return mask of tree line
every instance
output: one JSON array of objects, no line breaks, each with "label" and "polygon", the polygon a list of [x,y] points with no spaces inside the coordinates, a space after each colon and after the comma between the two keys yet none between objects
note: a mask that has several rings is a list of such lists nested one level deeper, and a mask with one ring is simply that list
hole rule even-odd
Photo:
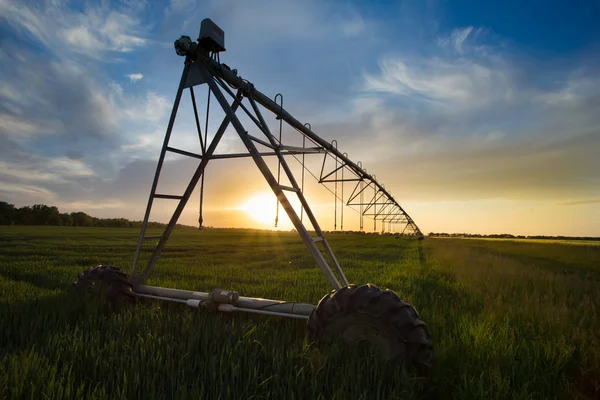
[{"label": "tree line", "polygon": [[523,239],[541,239],[564,240],[600,240],[600,237],[581,237],[559,236],[534,235],[532,236],[517,235],[507,234],[483,234],[451,233],[438,233],[430,232],[427,237],[449,237],[458,238],[462,237],[467,238],[500,238]]},{"label": "tree line", "polygon": [[[61,213],[57,207],[40,204],[18,208],[13,205],[0,200],[0,225],[35,225],[93,227],[137,228],[141,228],[142,221],[132,221],[125,218],[100,218],[94,217],[82,212]],[[165,228],[166,224],[158,222],[148,222],[148,228]],[[188,226],[177,224],[178,227],[188,227]]]}]

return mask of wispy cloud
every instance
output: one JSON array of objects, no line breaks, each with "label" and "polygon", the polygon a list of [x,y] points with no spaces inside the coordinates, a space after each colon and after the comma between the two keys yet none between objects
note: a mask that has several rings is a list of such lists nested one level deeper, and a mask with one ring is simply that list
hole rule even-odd
[{"label": "wispy cloud", "polygon": [[38,160],[36,164],[23,164],[0,161],[0,176],[10,177],[15,178],[21,181],[38,182],[53,182],[66,183],[70,178],[91,177],[95,175],[91,169],[81,161],[61,158]]},{"label": "wispy cloud", "polygon": [[103,200],[102,202],[94,201],[69,201],[61,203],[61,210],[71,211],[90,210],[104,210],[108,209],[110,212],[114,212],[114,210],[121,210],[126,208],[127,206],[124,202],[117,200],[111,199],[113,200]]},{"label": "wispy cloud", "polygon": [[82,11],[76,10],[64,2],[46,1],[35,6],[30,5],[26,2],[15,2],[1,1],[0,6],[0,14],[5,22],[13,27],[15,31],[33,38],[58,55],[64,55],[65,50],[86,55],[93,58],[106,60],[106,53],[113,52],[128,52],[145,45],[148,40],[142,36],[143,29],[140,21],[136,14],[138,6],[134,8],[122,6],[118,9],[110,9],[107,3],[94,6],[86,5]]},{"label": "wispy cloud", "polygon": [[398,180],[408,189],[407,198],[449,199],[494,198],[517,199],[589,197],[599,193],[600,177],[595,171],[600,170],[600,117],[592,105],[600,99],[600,82],[574,60],[569,69],[553,70],[553,83],[528,77],[539,77],[539,71],[547,70],[548,66],[533,59],[522,59],[509,54],[506,49],[471,42],[471,36],[484,35],[479,28],[467,27],[438,39],[436,43],[448,47],[444,52],[417,54],[386,54],[381,57],[378,72],[364,73],[363,91],[355,105],[351,119],[337,128],[348,138],[344,142],[360,148],[360,132],[370,132],[369,142],[379,168],[389,170],[383,174],[393,181],[396,168],[405,171]]},{"label": "wispy cloud", "polygon": [[48,202],[53,202],[56,198],[55,194],[49,190],[43,187],[19,183],[12,183],[0,181],[0,192],[5,200],[16,202],[18,205],[22,201],[14,201],[20,199],[31,199],[37,202],[43,201]]},{"label": "wispy cloud", "polygon": [[135,82],[141,80],[143,78],[143,74],[139,73],[135,73],[133,74],[128,74],[127,76],[131,81]]},{"label": "wispy cloud", "polygon": [[466,27],[454,29],[448,36],[440,36],[437,40],[438,45],[442,47],[447,47],[461,54],[462,54],[466,51],[473,49],[481,49],[481,45],[476,44],[477,39],[479,39],[484,36],[486,31],[482,27],[475,28],[471,25]]},{"label": "wispy cloud", "polygon": [[412,101],[429,101],[441,105],[453,108],[477,108],[498,100],[509,100],[512,95],[510,81],[510,71],[503,60],[471,59],[462,57],[432,58],[425,58],[419,57],[407,58],[400,56],[386,55],[380,62],[380,74],[366,74],[364,78],[364,89],[368,91],[388,93],[410,97]]},{"label": "wispy cloud", "polygon": [[596,199],[584,200],[575,201],[572,201],[559,203],[559,205],[566,206],[583,205],[592,204],[596,204],[600,203],[600,198]]},{"label": "wispy cloud", "polygon": [[[0,94],[2,101],[0,108],[0,134],[21,142],[30,141],[30,148],[38,147],[34,144],[49,136],[58,136],[54,140],[63,142],[61,146],[65,152],[72,151],[80,152],[88,148],[92,142],[96,148],[118,147],[120,142],[126,141],[140,132],[147,132],[163,120],[170,105],[166,98],[152,91],[139,94],[125,93],[122,86],[100,75],[90,80],[90,69],[70,60],[36,60],[35,55],[8,44],[2,60],[4,80]],[[49,151],[40,143],[41,151]]]},{"label": "wispy cloud", "polygon": [[11,52],[6,61],[2,63],[7,79],[5,84],[11,94],[3,97],[5,108],[1,116],[3,133],[10,137],[18,138],[38,136],[46,134],[57,134],[68,137],[104,137],[112,135],[117,130],[116,107],[111,101],[109,93],[89,78],[88,70],[71,61],[50,61],[36,59],[35,55],[20,50],[12,46],[6,46]]}]

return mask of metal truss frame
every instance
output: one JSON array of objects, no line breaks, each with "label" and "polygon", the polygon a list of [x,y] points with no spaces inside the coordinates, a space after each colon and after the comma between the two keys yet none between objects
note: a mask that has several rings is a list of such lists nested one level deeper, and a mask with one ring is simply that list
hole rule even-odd
[{"label": "metal truss frame", "polygon": [[[304,195],[304,170],[312,174],[305,166],[305,155],[324,154],[320,176],[316,179],[322,184],[333,184],[335,200],[334,229],[337,229],[337,201],[350,206],[358,206],[360,210],[360,225],[363,230],[363,216],[372,218],[375,225],[380,220],[385,230],[385,225],[404,224],[403,234],[407,229],[411,234],[423,238],[420,229],[384,186],[378,182],[375,175],[369,175],[360,162],[355,163],[349,159],[347,154],[337,151],[337,141],[328,143],[312,131],[310,125],[300,123],[283,108],[283,96],[277,95],[274,102],[254,88],[253,84],[237,76],[237,72],[218,61],[218,56],[198,49],[186,55],[185,64],[171,113],[150,193],[131,271],[131,280],[134,286],[141,286],[146,282],[188,201],[200,181],[203,192],[204,171],[210,160],[250,157],[254,162],[277,197],[277,211],[281,205],[304,243],[331,285],[335,290],[348,285],[348,281]],[[182,195],[157,193],[157,187],[167,152],[201,160]],[[189,89],[202,153],[195,153],[171,147],[169,143],[182,96],[185,89]],[[206,129],[203,138],[193,87],[204,84],[208,86],[209,94],[215,98],[225,115],[209,145]],[[179,202],[161,236],[145,236],[152,207],[155,199],[175,200]],[[248,153],[215,154],[217,147],[229,125],[234,128]],[[282,142],[281,129],[283,121],[302,135],[303,147],[286,145]],[[147,264],[142,269],[140,256],[144,241],[150,239],[159,239]],[[279,138],[272,133],[264,118],[261,110],[271,111],[280,122]],[[236,114],[240,110],[252,121],[263,137],[251,136]],[[299,185],[286,160],[289,155],[302,164],[302,176]],[[271,170],[263,157],[276,157],[278,162],[277,178]],[[297,197],[301,205],[300,217],[289,200],[289,195]],[[354,188],[349,196],[344,197],[344,184],[355,181]],[[282,169],[291,185],[280,185]],[[326,168],[328,157],[333,160],[334,168]],[[371,198],[364,201],[367,191],[373,193]],[[343,229],[343,204],[341,210],[341,229]],[[260,151],[257,145],[266,147],[269,151]],[[309,220],[308,228],[304,222],[304,214]],[[277,103],[277,96],[281,96],[281,102]],[[199,221],[202,226],[202,210]],[[342,193],[338,197],[338,186]],[[311,147],[306,146],[308,141]]]}]

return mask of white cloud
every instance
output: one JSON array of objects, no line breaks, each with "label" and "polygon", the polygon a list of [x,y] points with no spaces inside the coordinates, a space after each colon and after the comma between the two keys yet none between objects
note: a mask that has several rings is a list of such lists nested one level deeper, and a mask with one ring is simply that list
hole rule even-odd
[{"label": "white cloud", "polygon": [[452,41],[457,51],[462,52],[463,50],[463,44],[464,42],[469,36],[473,30],[473,26],[471,26],[461,29],[456,29],[452,32],[451,37],[452,37]]},{"label": "white cloud", "polygon": [[112,87],[114,96],[114,101],[122,105],[120,112],[121,116],[126,119],[140,122],[143,121],[154,123],[161,121],[166,115],[171,106],[166,97],[160,95],[155,92],[148,92],[145,96],[141,97],[128,96],[124,94],[120,85],[113,83]]},{"label": "white cloud", "polygon": [[[364,132],[369,132],[369,159],[360,156],[366,166],[387,180],[402,182],[402,186],[410,189],[403,197],[423,199],[526,198],[584,198],[597,197],[600,142],[600,117],[595,109],[600,99],[600,81],[592,67],[573,59],[569,70],[515,53],[504,47],[473,43],[484,33],[479,29],[468,27],[453,31],[451,35],[440,39],[419,55],[408,52],[388,54],[380,58],[378,71],[365,73],[361,92],[357,94],[350,120],[331,125],[334,131],[344,138],[340,141],[348,151],[358,151],[365,145]],[[398,175],[399,164],[405,173]]]},{"label": "white cloud", "polygon": [[392,56],[386,56],[381,60],[380,65],[381,70],[379,74],[366,74],[364,78],[364,89],[368,91],[385,92],[412,97],[416,100],[423,99],[455,107],[479,107],[493,100],[506,99],[511,96],[509,72],[500,60],[498,64],[490,66],[476,60],[462,59],[443,59],[439,58],[423,59],[408,59]]},{"label": "white cloud", "polygon": [[160,127],[151,133],[143,133],[138,135],[133,138],[131,143],[128,143],[121,146],[121,150],[128,152],[145,152],[152,153],[156,154],[161,148],[165,133],[164,127]]},{"label": "white cloud", "polygon": [[96,175],[83,161],[69,159],[65,157],[59,157],[57,158],[41,158],[29,160],[25,163],[0,161],[0,175],[16,178],[20,180],[34,182],[43,182],[64,183],[73,178],[88,178]]},{"label": "white cloud", "polygon": [[42,187],[25,184],[0,181],[0,191],[10,195],[24,196],[25,199],[31,199],[32,197],[36,199],[42,199],[45,201],[52,201],[56,198],[56,194],[47,189]]},{"label": "white cloud", "polygon": [[75,51],[81,51],[83,50],[91,52],[94,51],[99,51],[103,48],[104,44],[89,30],[88,26],[81,25],[83,26],[79,26],[71,28],[66,28],[62,30],[62,35],[68,44],[72,45],[72,46]]},{"label": "white cloud", "polygon": [[143,78],[143,74],[139,73],[135,73],[133,74],[128,74],[127,76],[131,81],[135,82],[141,80]]},{"label": "white cloud", "polygon": [[360,35],[365,33],[366,25],[364,20],[361,15],[356,12],[350,12],[348,16],[346,17],[344,22],[341,23],[341,30],[345,36],[352,37]]},{"label": "white cloud", "polygon": [[555,90],[545,91],[540,91],[534,95],[534,100],[549,106],[555,106],[566,107],[575,106],[584,102],[591,96],[599,92],[600,84],[600,80],[596,77],[577,76],[575,73],[574,76],[568,77],[564,82],[562,86]]},{"label": "white cloud", "polygon": [[45,119],[25,114],[24,116],[20,109],[16,109],[17,112],[12,114],[8,113],[0,113],[0,123],[2,126],[0,132],[16,139],[23,140],[42,135],[49,134],[54,134],[60,131],[63,126],[59,121],[52,119]]},{"label": "white cloud", "polygon": [[[181,14],[185,13],[185,21],[179,25],[194,27],[195,20],[199,25],[202,15],[210,10],[211,19],[225,29],[226,37],[238,38],[251,37],[258,44],[270,44],[274,42],[287,42],[292,39],[304,42],[310,42],[319,41],[323,47],[327,43],[339,41],[340,38],[354,38],[373,28],[374,22],[367,19],[357,11],[355,7],[348,3],[331,3],[314,0],[265,2],[261,0],[238,1],[234,0],[215,0],[208,2],[207,7],[195,7],[195,1],[173,0],[170,11],[176,10]],[[255,22],[241,25],[238,21],[253,21]],[[171,11],[170,16],[175,13]]]},{"label": "white cloud", "polygon": [[64,157],[49,159],[46,166],[47,169],[56,171],[56,173],[62,176],[67,177],[88,177],[95,176],[95,173],[83,162],[79,160],[75,160]]},{"label": "white cloud", "polygon": [[481,28],[474,28],[472,25],[467,27],[454,29],[449,36],[442,36],[438,38],[437,42],[439,46],[445,47],[449,47],[453,50],[459,53],[463,53],[465,50],[464,46],[469,38],[475,39],[473,38],[479,35],[485,31]]},{"label": "white cloud", "polygon": [[2,103],[0,110],[0,132],[13,140],[32,140],[51,134],[70,138],[68,145],[80,142],[82,146],[86,140],[104,140],[108,138],[120,140],[128,135],[135,134],[136,130],[148,131],[154,129],[153,125],[162,121],[171,105],[166,98],[154,92],[138,95],[132,95],[125,92],[119,84],[104,80],[100,77],[91,80],[88,68],[69,60],[45,61],[34,62],[35,55],[15,49],[1,65],[12,67],[5,70],[7,78],[0,87],[0,99]]},{"label": "white cloud", "polygon": [[180,13],[189,13],[195,10],[197,4],[197,0],[171,0],[169,5],[164,9],[165,19],[169,18],[173,15]]},{"label": "white cloud", "polygon": [[98,201],[78,201],[62,202],[59,204],[59,208],[61,211],[66,210],[80,211],[85,210],[93,210],[116,209],[124,209],[128,206],[123,202],[119,200],[102,199]]},{"label": "white cloud", "polygon": [[26,33],[32,36],[57,55],[64,56],[65,50],[85,55],[97,59],[107,60],[106,52],[128,52],[145,45],[148,40],[142,36],[143,29],[141,22],[135,13],[139,6],[129,8],[123,7],[117,10],[110,10],[105,3],[95,6],[86,5],[82,11],[78,11],[61,2],[52,2],[48,1],[37,7],[30,6],[21,2],[0,2],[0,14],[5,21],[19,32]]}]

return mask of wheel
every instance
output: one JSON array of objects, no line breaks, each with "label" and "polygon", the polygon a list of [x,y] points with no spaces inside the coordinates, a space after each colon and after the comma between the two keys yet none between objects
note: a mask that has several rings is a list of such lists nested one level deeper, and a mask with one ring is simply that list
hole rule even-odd
[{"label": "wheel", "polygon": [[91,267],[78,275],[77,280],[73,284],[77,291],[83,294],[99,294],[111,303],[114,304],[125,301],[134,303],[136,298],[132,291],[132,285],[129,281],[126,274],[120,271],[118,267],[107,265],[99,265],[94,267]]},{"label": "wheel", "polygon": [[417,367],[420,372],[430,366],[432,358],[432,349],[427,328],[412,305],[401,300],[397,294],[389,289],[383,290],[372,284],[367,284],[360,286],[351,285],[332,292],[322,298],[317,306],[310,315],[307,326],[309,341],[329,341],[339,338],[351,345],[367,345],[371,347],[387,359],[397,359]]}]

